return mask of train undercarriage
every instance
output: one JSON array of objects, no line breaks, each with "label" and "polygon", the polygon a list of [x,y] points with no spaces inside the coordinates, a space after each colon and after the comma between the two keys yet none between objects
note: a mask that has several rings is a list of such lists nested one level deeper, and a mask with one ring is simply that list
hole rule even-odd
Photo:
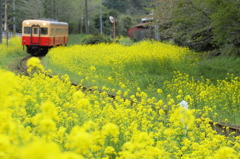
[{"label": "train undercarriage", "polygon": [[51,48],[47,46],[48,47],[38,46],[32,45],[30,46],[26,46],[27,48],[27,53],[28,53],[34,56],[43,56],[47,54],[49,49]]}]

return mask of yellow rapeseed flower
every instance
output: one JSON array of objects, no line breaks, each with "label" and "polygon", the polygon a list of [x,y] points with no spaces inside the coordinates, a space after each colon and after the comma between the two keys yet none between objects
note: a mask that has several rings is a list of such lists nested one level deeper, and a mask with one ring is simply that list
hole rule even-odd
[{"label": "yellow rapeseed flower", "polygon": [[41,63],[40,59],[36,57],[31,57],[27,62],[28,72],[30,72],[35,68],[40,70],[44,70],[44,68],[42,64]]}]

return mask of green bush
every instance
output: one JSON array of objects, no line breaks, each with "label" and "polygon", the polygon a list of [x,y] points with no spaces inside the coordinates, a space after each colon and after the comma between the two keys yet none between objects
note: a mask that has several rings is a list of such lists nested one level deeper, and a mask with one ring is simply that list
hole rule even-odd
[{"label": "green bush", "polygon": [[136,42],[139,41],[135,38],[131,39],[134,41],[132,42]]},{"label": "green bush", "polygon": [[88,36],[87,36],[83,39],[81,43],[84,44],[92,44],[107,43],[111,43],[112,41],[112,39],[105,35],[90,35]]}]

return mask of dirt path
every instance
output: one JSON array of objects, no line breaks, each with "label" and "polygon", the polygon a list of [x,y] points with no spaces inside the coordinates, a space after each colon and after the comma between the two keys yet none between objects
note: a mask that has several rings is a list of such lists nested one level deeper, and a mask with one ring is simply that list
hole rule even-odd
[{"label": "dirt path", "polygon": [[[20,69],[19,64],[20,60],[24,58],[25,57],[27,56],[22,56],[20,57],[14,58],[13,60],[9,61],[8,65],[7,66],[8,69],[13,72],[17,74],[21,74],[24,72]],[[24,65],[23,63],[23,67],[27,69],[26,63],[26,61]]]}]

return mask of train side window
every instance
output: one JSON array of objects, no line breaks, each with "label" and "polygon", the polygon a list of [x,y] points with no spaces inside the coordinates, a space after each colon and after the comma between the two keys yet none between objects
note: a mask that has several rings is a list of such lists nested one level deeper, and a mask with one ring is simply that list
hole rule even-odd
[{"label": "train side window", "polygon": [[61,33],[60,28],[57,28],[56,31],[56,35],[58,35],[58,37]]},{"label": "train side window", "polygon": [[51,36],[55,35],[54,34],[54,28],[51,28]]},{"label": "train side window", "polygon": [[43,35],[47,35],[48,33],[48,28],[41,28],[41,34]]},{"label": "train side window", "polygon": [[24,34],[31,34],[31,28],[29,27],[24,27]]},{"label": "train side window", "polygon": [[34,28],[34,34],[38,34],[38,28]]}]

